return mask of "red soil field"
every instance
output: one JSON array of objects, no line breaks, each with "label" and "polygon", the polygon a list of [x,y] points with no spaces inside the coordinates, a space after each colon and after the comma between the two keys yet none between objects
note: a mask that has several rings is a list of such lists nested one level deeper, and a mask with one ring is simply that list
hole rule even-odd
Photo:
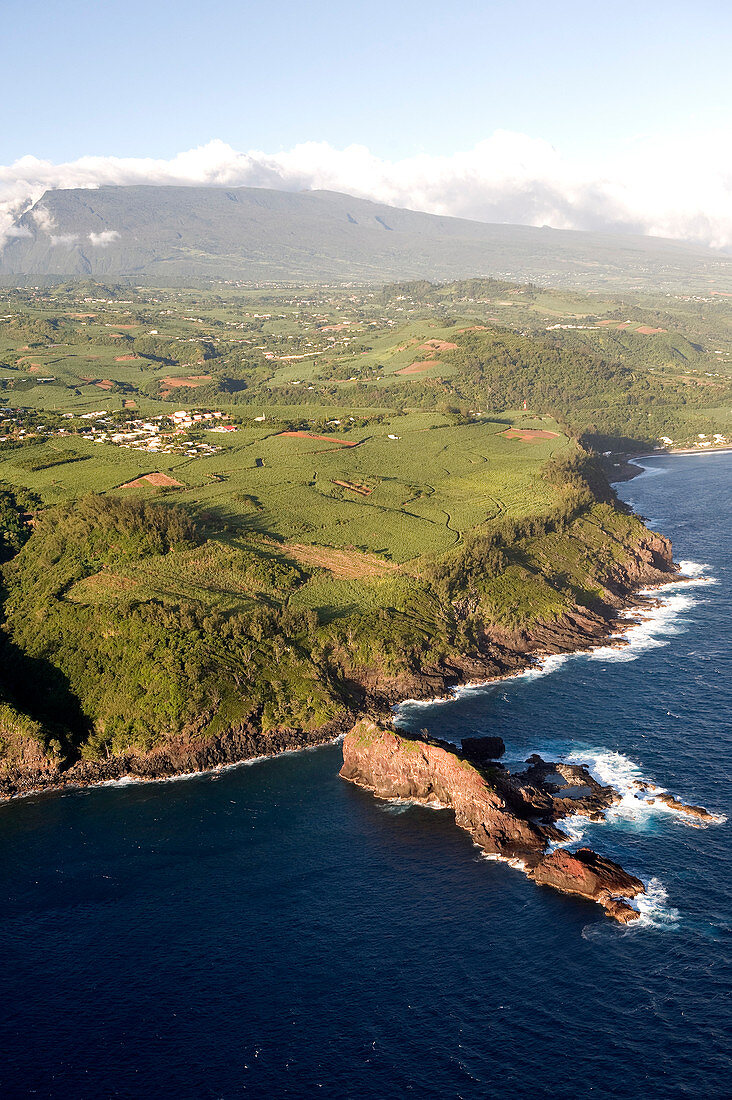
[{"label": "red soil field", "polygon": [[289,437],[307,438],[312,440],[329,442],[339,444],[344,446],[351,447],[358,445],[358,441],[349,441],[326,435],[321,435],[310,433],[303,431],[286,431],[279,433],[280,436]]},{"label": "red soil field", "polygon": [[544,439],[558,438],[559,433],[554,432],[541,429],[521,429],[511,428],[502,433],[505,437],[512,438],[517,438],[524,442],[532,442]]},{"label": "red soil field", "polygon": [[435,339],[430,339],[420,346],[420,350],[431,350],[440,351],[453,350],[457,348],[457,344],[451,342]]},{"label": "red soil field", "polygon": [[330,547],[310,546],[299,544],[287,544],[280,548],[303,564],[327,569],[336,577],[348,579],[360,579],[366,577],[380,577],[399,570],[399,566],[394,563],[382,560],[376,556],[353,550],[349,551]]},{"label": "red soil field", "polygon": [[441,365],[438,360],[426,360],[428,361],[415,362],[406,367],[394,372],[398,375],[413,374],[425,372],[431,368]]},{"label": "red soil field", "polygon": [[115,357],[115,362],[137,361],[140,357],[133,355],[127,355],[125,356]]},{"label": "red soil field", "polygon": [[359,483],[353,483],[341,480],[332,479],[332,483],[364,496],[369,496],[373,490]]},{"label": "red soil field", "polygon": [[654,328],[646,326],[641,326],[636,329],[636,333],[647,335],[663,333],[668,331],[662,328]]},{"label": "red soil field", "polygon": [[140,477],[122,485],[121,488],[140,487],[144,487],[145,482],[154,486],[177,487],[182,487],[182,483],[162,472],[154,472],[149,474],[140,476]]},{"label": "red soil field", "polygon": [[200,385],[211,380],[211,375],[198,375],[194,376],[182,377],[175,378],[167,377],[162,380],[163,384],[169,388],[178,388],[182,387],[191,388],[195,388]]}]

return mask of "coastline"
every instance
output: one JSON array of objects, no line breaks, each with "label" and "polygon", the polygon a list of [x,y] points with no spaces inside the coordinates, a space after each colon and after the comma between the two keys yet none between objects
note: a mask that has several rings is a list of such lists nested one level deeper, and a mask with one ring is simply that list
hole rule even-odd
[{"label": "coastline", "polygon": [[622,571],[622,592],[602,615],[578,607],[555,622],[535,622],[527,631],[512,637],[491,636],[488,652],[453,656],[449,664],[433,667],[425,665],[408,677],[402,676],[387,682],[372,670],[366,670],[359,703],[344,704],[343,713],[328,724],[312,730],[275,729],[264,737],[254,724],[224,733],[213,741],[179,740],[142,756],[125,755],[101,761],[77,761],[69,768],[51,775],[22,777],[0,796],[0,804],[22,798],[105,785],[190,779],[281,755],[334,743],[362,718],[393,722],[395,708],[407,702],[427,703],[451,699],[458,690],[488,685],[538,670],[550,657],[580,655],[604,647],[623,648],[625,634],[643,621],[633,617],[654,605],[654,590],[686,580],[671,557],[670,544],[649,532],[650,544],[666,552],[663,570],[652,562],[634,559],[635,576],[627,562]]},{"label": "coastline", "polygon": [[412,704],[423,706],[451,702],[461,693],[473,689],[477,690],[501,682],[519,679],[530,674],[545,675],[552,671],[545,669],[546,663],[553,657],[565,658],[580,657],[604,648],[620,651],[633,643],[627,636],[651,619],[653,615],[643,615],[642,611],[661,607],[661,600],[656,598],[654,593],[668,587],[685,584],[693,584],[705,579],[686,574],[682,571],[663,581],[635,593],[636,603],[631,602],[617,614],[617,618],[611,621],[611,625],[623,624],[617,632],[612,631],[603,638],[593,639],[586,647],[569,650],[563,653],[536,653],[535,660],[526,667],[482,680],[465,681],[455,685],[448,693],[430,698],[404,698],[394,705],[394,710]]},{"label": "coastline", "polygon": [[649,459],[727,454],[732,454],[732,445],[723,447],[695,448],[677,448],[665,449],[642,454],[635,454],[619,453],[608,456],[604,464],[606,475],[610,484],[617,484],[629,481],[641,475],[646,469],[640,464],[645,460]]}]

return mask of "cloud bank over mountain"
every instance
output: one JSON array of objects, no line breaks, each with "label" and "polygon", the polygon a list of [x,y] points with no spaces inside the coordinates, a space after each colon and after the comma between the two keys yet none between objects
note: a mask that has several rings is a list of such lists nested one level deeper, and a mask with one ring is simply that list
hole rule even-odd
[{"label": "cloud bank over mountain", "polygon": [[[163,185],[259,186],[290,191],[327,189],[410,209],[486,221],[570,229],[639,233],[698,242],[716,248],[732,248],[732,132],[719,132],[682,139],[637,138],[611,160],[592,164],[567,158],[545,141],[506,131],[498,131],[470,150],[445,156],[419,155],[395,161],[381,159],[362,146],[353,145],[339,151],[326,143],[308,142],[279,153],[239,152],[218,139],[169,159],[88,156],[59,165],[27,155],[9,166],[0,166],[0,241],[18,232],[12,223],[48,189],[140,184]],[[37,230],[52,235],[54,226],[44,224],[41,212]],[[101,248],[111,242],[99,239],[91,243]]]}]

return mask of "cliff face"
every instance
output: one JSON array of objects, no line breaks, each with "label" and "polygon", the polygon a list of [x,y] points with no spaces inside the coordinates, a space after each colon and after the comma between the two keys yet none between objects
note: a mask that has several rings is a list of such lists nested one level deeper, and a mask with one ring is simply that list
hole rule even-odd
[{"label": "cliff face", "polygon": [[147,753],[116,754],[102,760],[80,760],[70,767],[62,769],[58,761],[44,757],[32,767],[23,760],[11,761],[0,769],[0,797],[16,796],[63,787],[82,787],[124,778],[152,780],[203,772],[257,758],[327,743],[345,732],[354,719],[350,712],[344,712],[342,717],[312,731],[284,728],[263,732],[255,718],[212,739],[193,732],[174,739]]},{"label": "cliff face", "polygon": [[[202,712],[195,720],[163,736],[147,751],[132,749],[101,756],[63,761],[60,756],[46,752],[40,734],[35,752],[15,746],[15,735],[0,740],[0,798],[63,785],[83,785],[123,777],[160,778],[204,770],[260,756],[320,743],[346,731],[364,713],[387,719],[390,707],[405,698],[428,698],[443,695],[457,684],[500,677],[528,668],[539,655],[583,650],[605,642],[615,628],[617,609],[627,604],[629,596],[642,587],[666,582],[676,574],[669,541],[644,529],[636,520],[622,520],[614,526],[605,519],[606,530],[593,523],[563,537],[578,548],[575,560],[592,561],[592,568],[583,566],[577,584],[600,594],[583,603],[565,602],[553,617],[534,616],[523,626],[507,628],[479,613],[474,616],[472,642],[441,643],[441,657],[431,660],[427,651],[416,660],[403,660],[401,669],[387,675],[379,659],[355,660],[346,667],[322,667],[324,693],[332,700],[331,721],[308,730],[284,724],[264,729],[260,709],[247,710],[247,699],[243,696],[242,717],[213,735],[207,729],[213,714]],[[566,560],[552,556],[557,545],[549,542],[535,555],[533,576],[539,576],[547,593],[556,595],[556,576],[566,571]],[[482,578],[470,575],[466,587]],[[501,834],[495,821],[494,839]],[[510,842],[516,844],[516,825]],[[588,530],[596,542],[587,541]]]},{"label": "cliff face", "polygon": [[425,803],[436,803],[454,810],[457,824],[471,833],[486,852],[508,858],[519,858],[542,853],[547,836],[529,821],[518,816],[510,809],[505,799],[473,765],[436,745],[405,739],[392,731],[381,729],[369,720],[362,720],[344,739],[342,777],[367,787],[383,798],[400,798]]},{"label": "cliff face", "polygon": [[[378,797],[388,799],[399,798],[446,807],[454,811],[456,821],[486,853],[517,862],[535,882],[597,902],[613,918],[625,924],[640,916],[627,899],[645,891],[643,883],[614,863],[585,848],[575,853],[559,850],[546,854],[550,841],[565,837],[552,823],[567,812],[567,798],[554,794],[541,775],[542,767],[552,772],[558,765],[534,764],[530,772],[514,777],[496,765],[477,768],[445,746],[403,737],[363,719],[344,737],[342,777],[372,791]],[[594,783],[584,800],[597,812],[618,799],[615,793]],[[582,769],[562,766],[572,782],[590,779]],[[572,803],[575,810],[585,809],[580,798]],[[542,820],[536,821],[537,813],[542,813]]]}]

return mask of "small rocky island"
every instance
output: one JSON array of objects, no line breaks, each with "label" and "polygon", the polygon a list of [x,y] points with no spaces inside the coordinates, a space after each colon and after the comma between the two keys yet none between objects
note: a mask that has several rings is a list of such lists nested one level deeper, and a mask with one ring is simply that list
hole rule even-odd
[{"label": "small rocky island", "polygon": [[640,916],[629,900],[645,891],[644,884],[617,864],[585,847],[573,852],[551,846],[569,839],[555,822],[575,812],[597,821],[621,798],[614,788],[597,783],[586,766],[546,762],[536,755],[529,758],[527,770],[513,775],[496,760],[506,750],[500,738],[466,738],[459,749],[450,743],[425,738],[408,738],[364,718],[344,737],[342,777],[372,791],[378,798],[406,800],[453,809],[457,825],[466,830],[486,854],[510,861],[538,883],[597,902],[611,918],[627,924]]}]

